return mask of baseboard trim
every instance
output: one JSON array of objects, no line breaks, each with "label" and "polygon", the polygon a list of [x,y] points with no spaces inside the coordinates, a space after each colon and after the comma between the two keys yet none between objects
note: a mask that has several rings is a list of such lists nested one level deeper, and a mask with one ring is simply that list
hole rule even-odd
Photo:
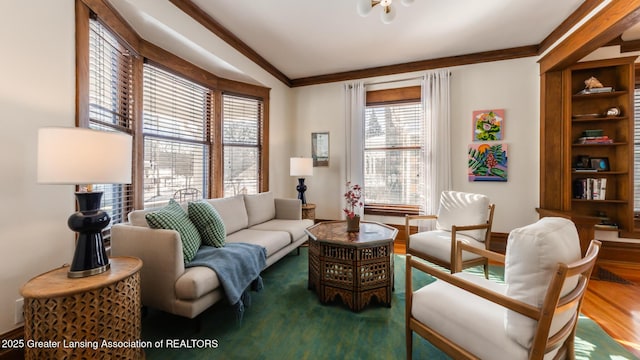
[{"label": "baseboard trim", "polygon": [[610,260],[622,262],[640,263],[640,244],[636,243],[619,242],[611,241],[602,241],[602,246],[598,258],[600,260]]},{"label": "baseboard trim", "polygon": [[[0,348],[0,360],[20,360],[24,359],[24,348],[14,349],[6,349]],[[24,328],[25,327],[21,326],[8,332],[0,335],[0,342],[4,344],[6,340],[20,340],[24,339]]]}]

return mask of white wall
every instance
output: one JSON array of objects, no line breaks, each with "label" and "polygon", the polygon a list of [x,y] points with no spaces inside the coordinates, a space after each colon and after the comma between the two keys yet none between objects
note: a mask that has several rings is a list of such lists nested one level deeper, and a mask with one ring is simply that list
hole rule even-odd
[{"label": "white wall", "polygon": [[0,162],[2,170],[2,185],[0,189],[0,321],[0,334],[14,328],[14,304],[22,284],[38,274],[70,262],[72,257],[74,237],[66,225],[67,218],[74,210],[73,186],[40,185],[36,183],[36,159],[37,129],[44,126],[75,126],[75,25],[73,0],[57,1],[27,1],[0,1],[0,47],[5,49],[0,59],[0,105],[3,130],[0,135]]},{"label": "white wall", "polygon": [[[74,246],[74,233],[65,225],[69,216],[75,209],[74,186],[42,185],[36,183],[36,155],[37,129],[46,126],[75,126],[75,13],[73,0],[24,0],[20,1],[0,1],[0,47],[5,50],[0,58],[0,117],[3,129],[0,135],[0,160],[2,184],[0,194],[0,335],[19,326],[14,324],[14,307],[21,286],[34,276],[71,262]],[[270,188],[278,196],[291,195],[292,182],[289,173],[288,159],[292,154],[292,138],[290,89],[225,44],[214,46],[206,43],[205,29],[200,26],[192,26],[182,35],[199,40],[205,44],[204,48],[236,66],[250,77],[270,88]]]},{"label": "white wall", "polygon": [[[456,67],[451,68],[451,119],[452,123],[451,132],[453,190],[485,193],[496,205],[494,232],[508,232],[514,228],[534,222],[537,218],[535,210],[539,202],[539,89],[538,65],[535,57]],[[296,148],[297,154],[309,156],[311,132],[330,131],[330,167],[314,167],[314,175],[307,179],[307,201],[317,204],[316,217],[322,219],[340,219],[342,206],[342,192],[345,175],[344,165],[345,153],[345,116],[344,83],[332,83],[294,89]],[[503,142],[508,145],[508,182],[469,182],[467,176],[467,153],[472,133],[472,110],[505,109],[505,137]],[[412,78],[420,73],[412,73],[365,80],[365,84]],[[366,218],[392,223],[403,224],[403,218],[383,218],[370,216]]]}]

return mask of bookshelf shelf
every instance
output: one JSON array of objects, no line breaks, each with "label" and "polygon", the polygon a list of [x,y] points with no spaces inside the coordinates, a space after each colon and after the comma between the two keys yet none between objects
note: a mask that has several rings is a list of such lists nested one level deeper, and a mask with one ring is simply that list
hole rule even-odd
[{"label": "bookshelf shelf", "polygon": [[[564,209],[578,216],[598,216],[620,225],[620,229],[633,229],[633,207],[632,203],[633,189],[631,176],[633,167],[633,115],[634,63],[634,57],[621,58],[578,63],[562,71],[563,96],[562,107],[564,129],[563,136],[565,145],[562,156],[570,167],[566,170],[563,185]],[[585,159],[607,158],[611,170],[593,172],[576,170],[577,164]],[[606,87],[613,87],[616,91],[586,94],[578,94],[585,88],[585,80],[593,76]],[[615,116],[605,116],[610,108],[617,108],[620,113]],[[603,141],[595,143],[579,143],[582,141]]]}]

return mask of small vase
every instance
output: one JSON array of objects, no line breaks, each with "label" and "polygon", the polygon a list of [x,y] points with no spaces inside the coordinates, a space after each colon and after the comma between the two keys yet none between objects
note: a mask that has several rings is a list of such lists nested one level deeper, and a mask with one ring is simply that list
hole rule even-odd
[{"label": "small vase", "polygon": [[352,218],[347,217],[347,232],[359,232],[360,224],[360,216],[357,215]]}]

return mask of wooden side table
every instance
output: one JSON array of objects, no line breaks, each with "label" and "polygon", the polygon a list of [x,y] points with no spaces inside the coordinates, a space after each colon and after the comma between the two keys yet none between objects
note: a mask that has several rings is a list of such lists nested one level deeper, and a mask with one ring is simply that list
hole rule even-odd
[{"label": "wooden side table", "polygon": [[144,357],[144,345],[140,342],[141,324],[140,270],[142,266],[141,259],[130,257],[111,257],[111,270],[94,276],[72,279],[67,277],[68,265],[34,277],[22,287],[20,292],[24,298],[25,334],[25,359],[68,359],[73,358],[96,359],[139,359]]},{"label": "wooden side table", "polygon": [[307,203],[302,205],[302,219],[308,219],[316,221],[315,220],[315,213],[316,205]]},{"label": "wooden side table", "polygon": [[394,286],[394,273],[393,242],[397,234],[398,230],[383,224],[373,222],[361,221],[360,232],[346,232],[347,226],[346,221],[331,221],[319,223],[304,230],[309,236],[309,263],[308,288],[315,290],[320,300],[324,304],[339,298],[353,311],[358,312],[366,306],[375,298],[387,307],[391,307],[392,293]]}]

